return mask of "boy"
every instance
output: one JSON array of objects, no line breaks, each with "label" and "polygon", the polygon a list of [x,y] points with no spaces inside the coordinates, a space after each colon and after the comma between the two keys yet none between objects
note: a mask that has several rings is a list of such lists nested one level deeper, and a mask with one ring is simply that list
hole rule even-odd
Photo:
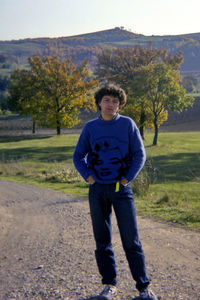
[{"label": "boy", "polygon": [[100,295],[105,297],[105,299],[111,299],[117,292],[116,266],[112,246],[111,218],[112,206],[115,212],[123,246],[133,278],[136,282],[136,288],[138,289],[140,299],[156,300],[157,298],[148,288],[150,281],[146,275],[145,258],[138,234],[133,193],[130,185],[130,181],[135,179],[137,175],[144,165],[146,159],[146,155],[139,131],[132,119],[119,114],[119,110],[126,104],[126,95],[123,89],[113,85],[108,85],[96,91],[95,96],[96,104],[100,111],[100,117],[90,121],[85,125],[83,129],[75,149],[73,158],[75,166],[81,175],[89,184],[89,198],[90,210],[96,247],[95,255],[99,271],[102,277],[102,282],[105,286]]}]

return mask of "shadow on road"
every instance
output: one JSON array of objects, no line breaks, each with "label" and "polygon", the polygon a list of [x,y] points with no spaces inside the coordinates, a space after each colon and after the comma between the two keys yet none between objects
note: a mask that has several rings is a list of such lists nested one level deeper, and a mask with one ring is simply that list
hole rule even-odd
[{"label": "shadow on road", "polygon": [[[100,296],[93,296],[91,297],[82,299],[81,297],[79,300],[108,300],[108,298]],[[131,300],[139,300],[142,298],[138,297],[134,297],[136,298],[132,298]]]},{"label": "shadow on road", "polygon": [[92,297],[82,299],[81,297],[79,300],[107,300],[109,299],[103,296],[90,296]]}]

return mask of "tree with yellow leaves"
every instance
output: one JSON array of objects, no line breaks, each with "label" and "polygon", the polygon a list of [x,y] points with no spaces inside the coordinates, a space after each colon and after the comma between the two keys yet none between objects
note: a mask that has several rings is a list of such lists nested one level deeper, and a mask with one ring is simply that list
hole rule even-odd
[{"label": "tree with yellow leaves", "polygon": [[88,69],[87,68],[87,62],[83,62],[81,66],[77,67],[69,60],[61,62],[57,57],[45,57],[41,60],[38,56],[29,58],[30,70],[18,70],[13,73],[11,77],[11,84],[9,88],[10,97],[9,102],[18,109],[21,113],[32,116],[33,120],[38,123],[57,130],[57,135],[61,134],[61,127],[70,128],[79,123],[79,115],[81,109],[91,110],[95,109],[94,101],[90,94],[90,91],[97,86],[98,82],[90,78]]}]

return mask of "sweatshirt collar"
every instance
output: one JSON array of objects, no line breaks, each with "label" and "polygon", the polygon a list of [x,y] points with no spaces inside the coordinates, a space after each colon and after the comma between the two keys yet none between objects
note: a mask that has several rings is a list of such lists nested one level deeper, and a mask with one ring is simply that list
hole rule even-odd
[{"label": "sweatshirt collar", "polygon": [[102,119],[101,115],[99,116],[99,120],[101,123],[106,125],[107,124],[112,124],[116,122],[120,117],[120,115],[118,112],[115,117],[111,120],[106,120]]}]

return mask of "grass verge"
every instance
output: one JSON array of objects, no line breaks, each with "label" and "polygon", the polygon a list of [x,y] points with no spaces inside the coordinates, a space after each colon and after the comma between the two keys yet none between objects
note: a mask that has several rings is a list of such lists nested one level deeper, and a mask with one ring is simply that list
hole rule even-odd
[{"label": "grass verge", "polygon": [[[148,215],[191,228],[200,230],[200,203],[199,199],[200,185],[200,132],[185,133],[161,133],[159,136],[159,142],[157,146],[151,146],[152,135],[147,133],[145,144],[148,158],[145,170],[147,174],[150,185],[141,184],[137,190],[135,199],[138,212],[142,214]],[[40,138],[24,138],[20,137],[16,138],[0,139],[0,179],[24,182],[52,189],[83,198],[87,198],[88,186],[78,174],[75,170],[72,161],[72,155],[79,135],[72,134],[68,135]]]}]

